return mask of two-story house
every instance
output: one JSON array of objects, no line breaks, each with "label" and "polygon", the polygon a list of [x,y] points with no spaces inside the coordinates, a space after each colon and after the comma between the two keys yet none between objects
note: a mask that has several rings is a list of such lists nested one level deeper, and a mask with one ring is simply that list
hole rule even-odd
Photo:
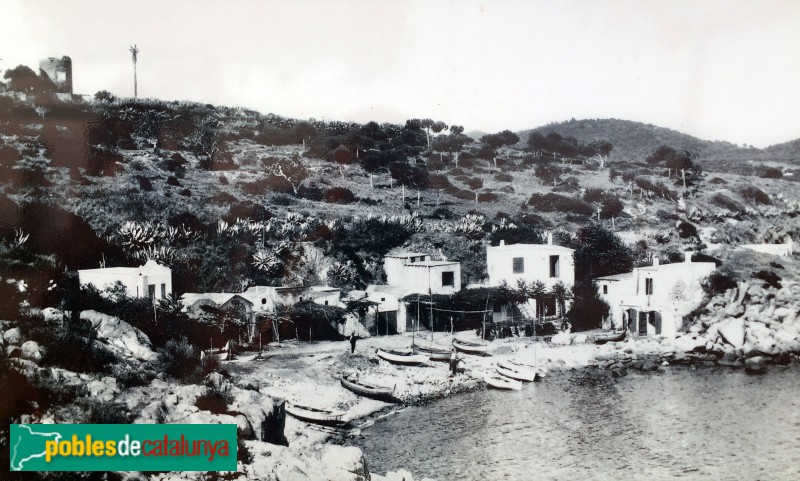
[{"label": "two-story house", "polygon": [[[506,284],[515,289],[519,281],[523,281],[527,284],[532,284],[538,281],[543,283],[547,290],[551,290],[559,281],[568,291],[573,288],[575,276],[573,249],[553,244],[552,234],[547,233],[547,244],[511,244],[507,245],[501,240],[498,246],[487,246],[487,268],[490,288]],[[536,317],[563,315],[560,305],[553,296],[548,296],[537,305],[532,304],[530,309],[532,315],[535,309]],[[563,306],[568,309],[568,303]]]},{"label": "two-story house", "polygon": [[651,266],[636,268],[630,273],[608,276],[595,279],[599,295],[611,308],[604,327],[615,329],[625,329],[634,335],[675,335],[684,317],[700,304],[704,295],[701,284],[717,267],[714,262],[692,262],[692,252],[686,252],[684,262],[661,265],[658,258],[654,258]]}]

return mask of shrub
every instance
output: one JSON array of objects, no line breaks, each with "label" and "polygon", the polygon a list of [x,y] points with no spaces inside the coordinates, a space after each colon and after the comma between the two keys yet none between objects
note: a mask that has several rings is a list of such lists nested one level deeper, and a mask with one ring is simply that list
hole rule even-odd
[{"label": "shrub", "polygon": [[723,179],[718,177],[715,177],[709,180],[709,184],[724,185],[728,183],[728,182]]},{"label": "shrub", "polygon": [[754,186],[746,186],[740,190],[740,194],[746,199],[755,204],[768,205],[772,204],[770,197],[766,193]]},{"label": "shrub", "polygon": [[482,192],[484,193],[479,193],[478,198],[478,202],[486,203],[489,202],[496,202],[498,199],[498,195],[492,192]]},{"label": "shrub", "polygon": [[349,204],[354,202],[357,200],[353,192],[346,188],[340,187],[334,187],[325,192],[324,196],[324,200],[327,202],[341,204]]},{"label": "shrub", "polygon": [[777,179],[783,177],[783,173],[781,169],[776,168],[768,167],[759,175],[763,178],[768,178]]},{"label": "shrub", "polygon": [[685,239],[692,237],[697,237],[697,228],[693,225],[684,221],[680,221],[677,227],[678,234],[680,238]]},{"label": "shrub", "polygon": [[106,402],[95,399],[92,399],[79,403],[86,414],[86,422],[90,424],[128,424],[132,422],[129,415],[125,409],[125,405],[121,403]]},{"label": "shrub", "polygon": [[592,188],[588,188],[585,192],[583,196],[583,200],[587,202],[600,202],[604,197],[604,193],[602,189]]},{"label": "shrub", "polygon": [[189,343],[186,337],[182,337],[179,341],[174,339],[168,341],[163,348],[158,350],[157,363],[159,370],[181,381],[191,381],[198,375],[199,369],[198,369],[201,364],[200,355],[197,349]]},{"label": "shrub", "polygon": [[779,289],[782,287],[781,282],[782,278],[775,273],[771,271],[765,271],[763,270],[752,274],[752,277],[765,281],[764,287],[773,287]]},{"label": "shrub", "polygon": [[722,272],[718,270],[711,273],[707,279],[702,283],[702,287],[707,294],[712,295],[723,293],[730,289],[737,287],[737,282],[734,276],[728,273]]},{"label": "shrub", "polygon": [[712,204],[730,211],[733,212],[740,212],[743,210],[742,206],[730,198],[723,194],[719,193],[713,196],[710,200]]},{"label": "shrub", "polygon": [[467,180],[466,183],[470,188],[475,189],[479,189],[483,187],[483,179],[475,177],[474,177]]},{"label": "shrub", "polygon": [[146,192],[153,191],[153,187],[151,182],[148,178],[141,175],[138,175],[133,178],[138,181],[140,190]]},{"label": "shrub", "polygon": [[210,390],[208,393],[198,396],[195,402],[195,406],[199,409],[204,411],[208,411],[214,414],[226,414],[228,411],[228,401],[224,395],[220,392],[215,390]]},{"label": "shrub", "polygon": [[494,180],[501,182],[512,182],[513,180],[513,176],[509,174],[505,173],[499,173],[494,176]]},{"label": "shrub", "polygon": [[529,205],[543,212],[562,212],[573,213],[583,215],[592,215],[595,211],[590,205],[580,199],[576,199],[553,193],[543,194],[536,193],[532,195],[528,201]]}]

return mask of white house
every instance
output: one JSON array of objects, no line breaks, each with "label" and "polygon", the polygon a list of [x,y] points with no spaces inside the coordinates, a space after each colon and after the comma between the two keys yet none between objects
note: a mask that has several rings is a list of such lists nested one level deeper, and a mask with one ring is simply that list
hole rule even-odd
[{"label": "white house", "polygon": [[[520,280],[524,281],[529,284],[539,281],[543,283],[547,289],[552,289],[554,285],[561,282],[567,290],[571,290],[574,285],[575,274],[573,254],[575,250],[552,244],[552,234],[547,233],[547,244],[511,244],[507,245],[501,240],[498,246],[487,246],[487,267],[490,288],[506,284],[512,288],[517,286]],[[554,298],[548,297],[537,307],[531,302],[529,315],[544,316],[564,314],[558,312],[559,308],[558,304]]]},{"label": "white house", "polygon": [[778,244],[749,244],[739,245],[740,248],[776,256],[790,257],[794,252],[793,240],[789,237],[784,243]]},{"label": "white house", "polygon": [[112,286],[118,282],[124,286],[128,295],[134,297],[148,297],[152,300],[162,299],[172,294],[172,286],[171,269],[152,260],[148,260],[144,265],[137,267],[119,267],[78,270],[80,285],[91,285],[102,291]]},{"label": "white house", "polygon": [[185,310],[191,318],[198,318],[204,314],[203,306],[218,309],[235,309],[239,314],[241,322],[246,323],[249,327],[248,331],[251,339],[256,335],[258,316],[274,312],[278,306],[285,306],[304,301],[310,301],[323,305],[342,307],[340,300],[340,289],[326,286],[279,287],[268,286],[253,286],[241,293],[186,293],[181,296]]},{"label": "white house", "polygon": [[625,329],[634,335],[674,335],[682,322],[682,318],[698,306],[703,299],[704,293],[700,283],[715,270],[715,262],[691,262],[691,252],[686,252],[684,262],[660,265],[658,258],[654,258],[652,266],[636,268],[630,273],[608,276],[595,279],[599,295],[611,308],[605,327],[616,329]]},{"label": "white house", "polygon": [[459,262],[443,261],[436,261],[430,260],[431,255],[418,253],[402,253],[404,254],[387,255],[384,260],[384,267],[387,277],[387,285],[407,290],[406,294],[418,293],[425,294],[429,293],[446,295],[453,294],[461,290],[461,267]]}]

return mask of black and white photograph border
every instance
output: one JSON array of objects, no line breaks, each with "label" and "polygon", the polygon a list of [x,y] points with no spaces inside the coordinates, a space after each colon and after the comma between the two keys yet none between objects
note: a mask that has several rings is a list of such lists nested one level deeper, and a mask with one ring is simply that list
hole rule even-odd
[{"label": "black and white photograph border", "polygon": [[[799,479],[800,472],[800,258],[793,247],[800,234],[800,7],[797,1],[465,0],[135,1],[0,0],[0,470],[8,481],[59,479],[94,481],[628,479]],[[25,424],[236,424],[237,471],[11,473],[10,425]]]}]

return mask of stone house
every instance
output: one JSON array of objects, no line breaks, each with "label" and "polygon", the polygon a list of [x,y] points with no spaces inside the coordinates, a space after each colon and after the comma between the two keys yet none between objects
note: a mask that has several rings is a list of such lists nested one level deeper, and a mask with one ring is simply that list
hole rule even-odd
[{"label": "stone house", "polygon": [[692,252],[686,252],[684,262],[661,265],[658,258],[654,258],[651,266],[636,268],[630,273],[608,276],[595,279],[599,297],[609,305],[610,311],[604,324],[604,328],[617,329],[627,329],[631,335],[674,335],[682,323],[682,319],[700,304],[704,296],[701,284],[716,268],[715,262],[692,262]]}]

